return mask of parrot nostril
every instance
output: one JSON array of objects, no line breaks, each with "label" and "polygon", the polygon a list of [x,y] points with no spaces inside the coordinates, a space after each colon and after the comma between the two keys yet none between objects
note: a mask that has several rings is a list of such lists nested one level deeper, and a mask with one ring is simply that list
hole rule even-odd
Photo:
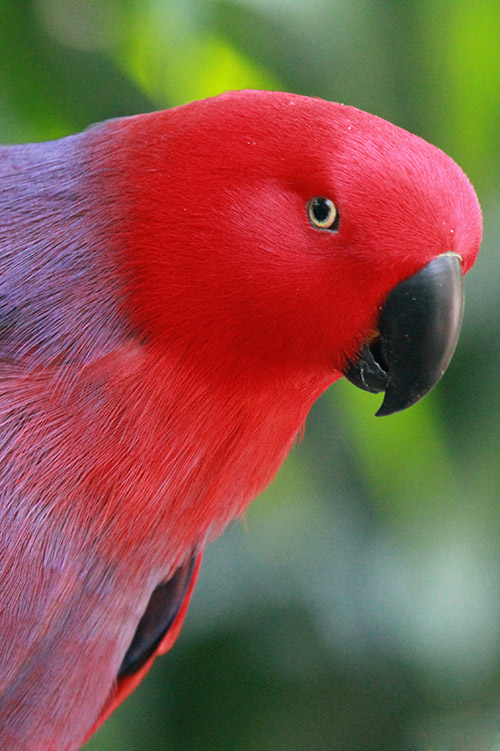
[{"label": "parrot nostril", "polygon": [[445,256],[456,257],[459,261],[462,267],[463,267],[464,263],[464,259],[463,258],[458,252],[453,251],[449,251],[447,252],[442,254],[442,256]]}]

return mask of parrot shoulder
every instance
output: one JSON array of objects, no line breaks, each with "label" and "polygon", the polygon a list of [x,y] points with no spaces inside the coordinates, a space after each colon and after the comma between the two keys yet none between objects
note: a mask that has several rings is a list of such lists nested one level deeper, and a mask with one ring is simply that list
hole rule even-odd
[{"label": "parrot shoulder", "polygon": [[109,241],[109,227],[112,222],[108,209],[97,198],[95,184],[97,167],[86,141],[88,132],[50,142],[0,147],[0,215],[2,219],[0,242],[0,361],[23,361],[42,366],[55,363],[86,363],[100,354],[110,352],[129,335],[119,308],[119,275],[116,269],[116,258]]}]

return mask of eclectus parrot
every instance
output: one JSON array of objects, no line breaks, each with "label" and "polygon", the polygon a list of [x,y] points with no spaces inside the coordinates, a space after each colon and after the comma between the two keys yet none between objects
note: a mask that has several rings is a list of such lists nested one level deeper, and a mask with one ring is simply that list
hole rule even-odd
[{"label": "eclectus parrot", "polygon": [[344,374],[364,390],[386,393],[378,414],[389,414],[414,404],[441,378],[455,348],[462,318],[462,280],[478,253],[482,229],[480,207],[467,177],[447,155],[419,138],[379,118],[347,106],[285,93],[242,90],[161,112],[109,121],[54,142],[0,148],[0,453],[0,748],[5,751],[74,751],[140,681],[156,655],[169,650],[181,627],[206,544],[223,530],[274,477],[317,397]]}]

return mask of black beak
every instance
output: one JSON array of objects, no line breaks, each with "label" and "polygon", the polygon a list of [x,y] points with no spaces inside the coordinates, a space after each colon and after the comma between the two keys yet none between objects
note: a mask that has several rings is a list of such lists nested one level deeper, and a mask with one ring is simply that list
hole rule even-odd
[{"label": "black beak", "polygon": [[460,257],[453,253],[445,253],[427,264],[423,269],[394,288],[382,307],[379,322],[379,334],[372,342],[365,344],[362,351],[355,360],[349,363],[344,374],[356,386],[374,393],[385,391],[384,400],[376,415],[388,415],[411,406],[427,394],[440,379],[448,366],[457,344],[463,314],[463,277]]}]

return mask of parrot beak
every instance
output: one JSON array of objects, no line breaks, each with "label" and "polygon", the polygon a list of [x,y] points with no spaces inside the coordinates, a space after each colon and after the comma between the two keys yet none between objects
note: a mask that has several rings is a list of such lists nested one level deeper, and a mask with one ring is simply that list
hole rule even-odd
[{"label": "parrot beak", "polygon": [[448,366],[455,349],[460,331],[463,311],[463,278],[460,255],[450,252],[438,256],[417,273],[399,284],[391,291],[381,309],[378,335],[370,342],[365,344],[356,359],[349,363],[343,374],[355,385],[374,394],[385,390],[384,400],[376,415],[381,416],[388,415],[411,406],[427,394],[440,379]]}]

